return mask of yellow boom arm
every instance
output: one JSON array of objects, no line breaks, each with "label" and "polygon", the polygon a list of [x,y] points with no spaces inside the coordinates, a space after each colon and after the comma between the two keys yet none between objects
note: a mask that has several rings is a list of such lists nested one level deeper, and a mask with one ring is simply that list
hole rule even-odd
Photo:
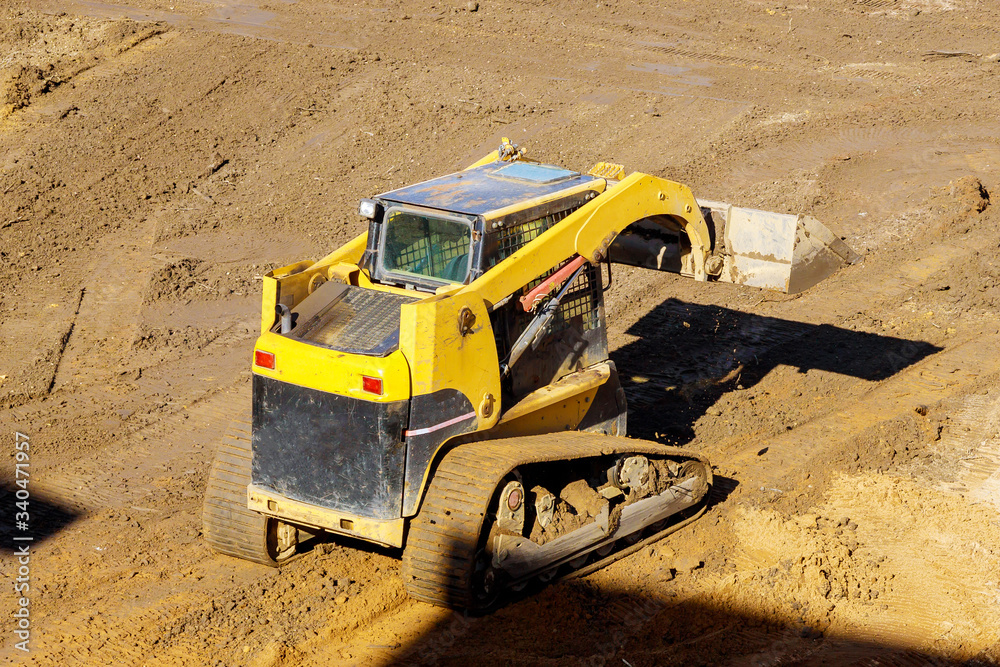
[{"label": "yellow boom arm", "polygon": [[545,271],[577,254],[595,264],[605,257],[611,244],[620,232],[636,221],[654,216],[667,216],[686,232],[691,246],[695,280],[706,281],[705,261],[711,249],[711,239],[706,222],[690,189],[681,184],[638,172],[632,174],[610,189],[600,194],[464,288],[460,293],[476,293],[491,306],[518,290]]}]

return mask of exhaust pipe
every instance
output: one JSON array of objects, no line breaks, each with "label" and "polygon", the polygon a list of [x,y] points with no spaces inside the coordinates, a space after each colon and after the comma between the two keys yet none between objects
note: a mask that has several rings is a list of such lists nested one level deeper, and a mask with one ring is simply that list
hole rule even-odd
[{"label": "exhaust pipe", "polygon": [[280,334],[288,334],[292,329],[292,313],[286,304],[278,304],[276,307],[276,311],[280,319]]}]

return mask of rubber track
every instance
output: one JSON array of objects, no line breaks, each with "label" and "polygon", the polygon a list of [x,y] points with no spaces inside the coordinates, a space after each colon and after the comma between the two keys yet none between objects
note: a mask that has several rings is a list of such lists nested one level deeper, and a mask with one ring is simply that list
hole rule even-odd
[{"label": "rubber track", "polygon": [[690,451],[646,441],[579,432],[563,432],[536,436],[512,438],[461,445],[446,454],[433,474],[418,515],[411,521],[402,563],[404,584],[410,596],[435,605],[463,609],[476,609],[471,578],[484,518],[500,481],[515,468],[521,465],[551,461],[560,461],[622,453],[641,453],[681,457],[703,461],[710,470],[704,458]]},{"label": "rubber track", "polygon": [[208,481],[203,507],[203,530],[206,540],[212,549],[220,553],[271,566],[277,566],[277,562],[271,557],[266,544],[267,518],[247,508],[247,487],[250,482],[251,466],[251,429],[249,413],[235,417],[218,447]]}]

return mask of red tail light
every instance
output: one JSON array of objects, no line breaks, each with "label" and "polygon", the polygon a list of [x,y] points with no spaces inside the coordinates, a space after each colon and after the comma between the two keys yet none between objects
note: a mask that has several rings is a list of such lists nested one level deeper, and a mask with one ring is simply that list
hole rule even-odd
[{"label": "red tail light", "polygon": [[362,387],[365,392],[371,393],[377,395],[383,395],[383,384],[382,379],[368,376],[362,376]]},{"label": "red tail light", "polygon": [[272,353],[260,350],[255,350],[254,355],[254,365],[271,370],[275,370],[275,355]]}]

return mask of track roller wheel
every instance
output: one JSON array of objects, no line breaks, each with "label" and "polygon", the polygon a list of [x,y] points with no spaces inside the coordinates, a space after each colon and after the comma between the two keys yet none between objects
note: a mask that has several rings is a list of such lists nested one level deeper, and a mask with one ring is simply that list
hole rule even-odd
[{"label": "track roller wheel", "polygon": [[641,539],[642,535],[642,531],[638,531],[622,537],[622,542],[627,545],[632,545],[636,543]]},{"label": "track roller wheel", "polygon": [[551,582],[555,578],[558,573],[558,567],[553,567],[538,574],[537,578],[540,582],[545,583]]},{"label": "track roller wheel", "polygon": [[233,419],[218,447],[210,473],[203,506],[203,533],[211,548],[216,552],[275,567],[294,555],[298,537],[296,527],[247,509],[247,487],[250,482],[251,468],[251,434],[250,417],[248,412]]},{"label": "track roller wheel", "polygon": [[615,548],[616,544],[615,540],[605,545],[594,550],[594,553],[600,558],[604,557],[611,553]]}]

